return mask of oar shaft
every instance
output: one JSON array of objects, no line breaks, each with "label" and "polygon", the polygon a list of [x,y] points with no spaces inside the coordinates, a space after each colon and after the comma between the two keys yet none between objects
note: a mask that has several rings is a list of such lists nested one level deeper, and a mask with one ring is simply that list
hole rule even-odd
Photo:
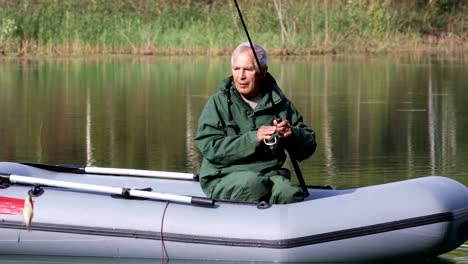
[{"label": "oar shaft", "polygon": [[122,194],[122,188],[88,184],[79,183],[64,181],[53,180],[26,176],[23,176],[11,174],[9,177],[10,183],[17,183],[35,185],[42,185],[52,187],[67,188],[71,189],[102,193],[115,194]]},{"label": "oar shaft", "polygon": [[33,185],[42,185],[46,186],[64,188],[85,191],[103,193],[109,194],[126,195],[143,198],[175,202],[187,204],[209,206],[214,206],[214,200],[209,198],[170,194],[136,190],[125,188],[105,186],[72,182],[46,179],[26,176],[10,174],[0,174],[0,178],[3,180],[7,179],[11,183],[17,183]]},{"label": "oar shaft", "polygon": [[98,167],[89,167],[77,165],[53,165],[37,163],[31,163],[27,162],[22,164],[42,169],[59,172],[85,174],[83,173],[102,175],[110,175],[131,176],[142,177],[171,179],[176,180],[183,180],[198,181],[198,173],[182,173],[178,172],[158,171],[151,170],[133,169],[118,168]]},{"label": "oar shaft", "polygon": [[138,190],[130,190],[129,192],[130,196],[146,198],[160,200],[177,202],[187,204],[192,204],[192,198],[194,197],[187,196],[170,194],[162,193],[150,192]]},{"label": "oar shaft", "polygon": [[84,169],[86,173],[93,174],[106,174],[111,175],[134,176],[145,177],[164,178],[169,179],[188,180],[192,181],[196,179],[198,175],[191,173],[182,173],[178,172],[158,171],[147,170],[133,169],[115,168],[95,167],[85,167]]}]

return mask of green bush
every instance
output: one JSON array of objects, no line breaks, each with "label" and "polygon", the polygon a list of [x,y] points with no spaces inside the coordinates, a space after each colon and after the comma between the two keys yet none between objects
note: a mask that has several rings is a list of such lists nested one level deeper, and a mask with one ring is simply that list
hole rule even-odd
[{"label": "green bush", "polygon": [[[10,52],[19,51],[35,53],[140,53],[144,51],[159,52],[200,53],[215,49],[230,49],[239,42],[247,39],[233,4],[228,1],[190,0],[159,1],[145,0],[21,0],[0,0],[0,45],[8,47]],[[297,50],[306,54],[316,50],[332,50],[339,53],[358,48],[363,43],[393,43],[403,43],[407,36],[419,36],[421,43],[427,35],[434,34],[456,36],[466,45],[467,32],[465,24],[466,4],[460,0],[409,1],[383,0],[328,0],[320,1],[298,0],[293,1],[279,0],[239,0],[239,4],[253,40],[263,44],[272,50],[286,48],[291,51]],[[280,21],[274,2],[281,4],[282,21]],[[285,29],[284,44],[281,34],[280,23],[283,23]]]}]

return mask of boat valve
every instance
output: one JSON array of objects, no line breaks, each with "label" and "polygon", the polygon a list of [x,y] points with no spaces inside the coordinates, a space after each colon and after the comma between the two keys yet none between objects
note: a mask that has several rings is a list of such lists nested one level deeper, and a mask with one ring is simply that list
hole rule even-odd
[{"label": "boat valve", "polygon": [[34,185],[28,192],[29,196],[33,197],[37,197],[42,195],[44,193],[44,189],[40,186],[38,185]]},{"label": "boat valve", "polygon": [[272,205],[267,201],[261,201],[257,203],[257,208],[260,209],[267,209],[271,207]]}]

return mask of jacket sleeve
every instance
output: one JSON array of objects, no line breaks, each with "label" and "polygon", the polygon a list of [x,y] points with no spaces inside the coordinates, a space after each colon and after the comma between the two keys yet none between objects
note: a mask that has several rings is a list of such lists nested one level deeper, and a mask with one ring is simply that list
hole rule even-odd
[{"label": "jacket sleeve", "polygon": [[222,114],[219,110],[217,103],[213,97],[211,97],[202,112],[198,123],[198,127],[195,139],[195,144],[205,159],[206,159],[212,164],[222,167],[231,165],[255,153],[255,151],[257,144],[256,131],[252,131],[239,135],[233,135],[236,133],[228,133],[227,130],[232,128],[227,127],[229,122],[222,118]]},{"label": "jacket sleeve", "polygon": [[315,152],[317,145],[315,133],[314,131],[303,123],[303,118],[299,111],[297,110],[291,102],[289,102],[289,107],[291,124],[293,127],[293,133],[292,137],[289,141],[288,148],[290,152],[292,152],[297,160],[300,161],[304,160],[308,158]]}]

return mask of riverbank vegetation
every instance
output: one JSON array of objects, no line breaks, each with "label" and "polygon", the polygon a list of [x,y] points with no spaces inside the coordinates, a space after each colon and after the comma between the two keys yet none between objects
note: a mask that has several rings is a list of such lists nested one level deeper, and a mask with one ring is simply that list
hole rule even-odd
[{"label": "riverbank vegetation", "polygon": [[[232,0],[41,0],[0,0],[0,53],[6,55],[76,55],[99,54],[176,54],[207,55],[225,54],[230,51],[239,43],[246,40],[246,36]],[[400,52],[412,51],[468,51],[468,33],[467,4],[461,0],[418,0],[412,1],[380,0],[237,0],[253,41],[262,44],[272,53],[288,55]]]}]

